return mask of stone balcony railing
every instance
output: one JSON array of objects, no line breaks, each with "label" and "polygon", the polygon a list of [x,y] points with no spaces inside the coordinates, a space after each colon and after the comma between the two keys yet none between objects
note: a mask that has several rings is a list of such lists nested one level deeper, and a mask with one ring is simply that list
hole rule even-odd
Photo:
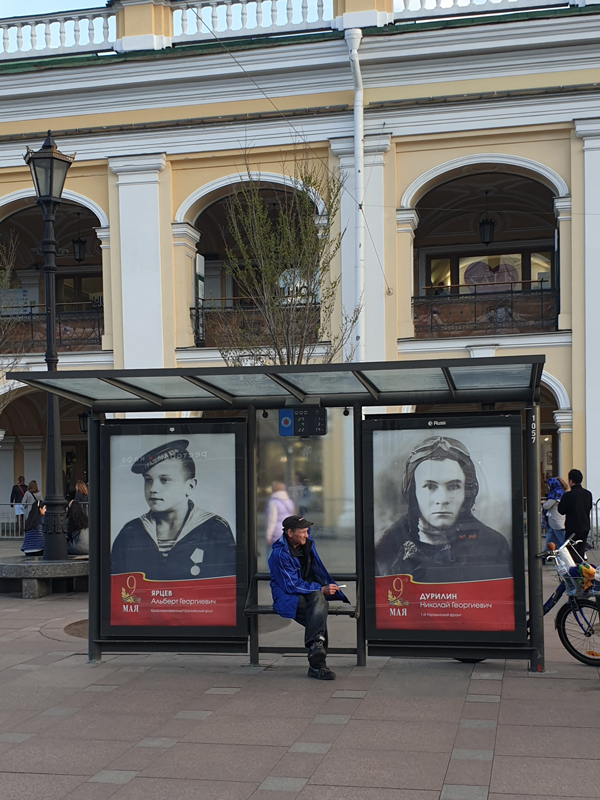
[{"label": "stone balcony railing", "polygon": [[[61,12],[0,19],[0,61],[26,58],[83,53],[105,53],[114,51],[169,47],[175,45],[209,40],[284,34],[346,27],[345,17],[335,16],[334,0],[199,0],[177,1],[167,10],[171,16],[168,32],[154,37],[150,46],[146,35],[130,35],[119,39],[117,19],[119,9],[115,6],[72,12]],[[554,7],[597,5],[600,0],[394,0],[394,13],[379,14],[377,25],[406,21],[416,21],[439,17],[459,17],[464,15],[506,13]]]}]

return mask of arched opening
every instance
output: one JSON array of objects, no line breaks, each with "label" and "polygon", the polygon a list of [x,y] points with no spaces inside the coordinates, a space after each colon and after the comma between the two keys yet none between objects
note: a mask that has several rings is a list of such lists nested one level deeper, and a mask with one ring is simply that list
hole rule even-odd
[{"label": "arched opening", "polygon": [[[26,482],[35,480],[44,492],[46,455],[45,448],[47,398],[44,392],[23,388],[12,392],[10,400],[0,414],[0,430],[5,431],[0,448],[0,487],[6,498],[0,505],[0,514],[3,524],[10,521],[14,513],[7,503],[11,488],[19,475],[24,475]],[[88,482],[88,449],[87,436],[81,431],[78,415],[86,410],[82,405],[60,397],[59,405],[62,451],[62,464],[63,486],[66,499],[73,499],[75,492],[75,482],[80,479]]]},{"label": "arched opening", "polygon": [[[256,298],[250,295],[225,266],[228,257],[241,258],[240,249],[230,229],[230,206],[232,197],[236,194],[244,207],[248,197],[244,195],[242,186],[239,182],[228,186],[226,190],[222,187],[214,193],[214,200],[203,208],[194,220],[194,225],[200,234],[197,249],[199,257],[197,261],[195,338],[198,345],[217,346],[224,319],[222,311],[225,309],[239,316],[241,325],[263,325]],[[266,208],[273,227],[273,235],[277,236],[277,220],[280,213],[284,219],[294,213],[286,201],[294,191],[290,184],[286,185],[260,180],[259,196]],[[281,283],[281,292],[285,292],[288,287]],[[315,203],[314,213],[316,222],[318,211]],[[317,227],[315,223],[315,238],[317,236]]]},{"label": "arched opening", "polygon": [[414,241],[415,265],[413,310],[416,338],[429,338],[552,331],[557,330],[559,274],[557,254],[557,228],[551,189],[531,178],[502,171],[483,170],[456,177],[432,188],[421,197],[416,206],[419,219]]},{"label": "arched opening", "polygon": [[[55,230],[58,251],[56,260],[57,346],[59,351],[87,351],[100,349],[103,330],[103,289],[101,248],[94,229],[100,226],[98,218],[87,208],[72,201],[63,200],[57,211]],[[43,352],[45,348],[45,308],[44,259],[41,247],[44,225],[40,209],[28,198],[3,209],[4,215],[0,223],[0,242],[15,241],[15,258],[10,289],[4,293],[0,315],[13,321],[8,340],[1,345],[4,352]],[[15,315],[19,317],[19,324],[14,324]]]}]

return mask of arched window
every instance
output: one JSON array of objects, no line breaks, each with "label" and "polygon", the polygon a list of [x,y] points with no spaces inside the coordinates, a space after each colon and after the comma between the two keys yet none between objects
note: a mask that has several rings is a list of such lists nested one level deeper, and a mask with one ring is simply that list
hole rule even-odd
[{"label": "arched window", "polygon": [[558,269],[556,239],[556,223],[551,190],[535,180],[511,173],[490,171],[464,175],[437,186],[425,194],[416,205],[419,221],[415,236],[415,297],[413,302],[416,337],[430,337],[556,330],[558,310]]}]

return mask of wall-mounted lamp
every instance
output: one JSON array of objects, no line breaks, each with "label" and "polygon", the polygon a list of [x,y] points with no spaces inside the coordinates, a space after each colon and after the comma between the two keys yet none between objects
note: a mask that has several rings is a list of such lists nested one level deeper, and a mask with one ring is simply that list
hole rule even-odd
[{"label": "wall-mounted lamp", "polygon": [[85,412],[78,414],[79,424],[81,433],[86,434],[88,433],[88,416],[87,412]]}]

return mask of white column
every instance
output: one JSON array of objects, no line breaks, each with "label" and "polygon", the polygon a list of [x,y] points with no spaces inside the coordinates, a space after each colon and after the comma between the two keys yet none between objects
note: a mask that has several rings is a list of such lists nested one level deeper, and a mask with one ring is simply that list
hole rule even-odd
[{"label": "white column", "polygon": [[[386,284],[384,275],[385,263],[384,236],[384,155],[390,150],[391,138],[387,133],[364,136],[365,168],[365,188],[363,204],[366,225],[365,242],[365,286],[363,298],[363,312],[365,316],[365,361],[385,360],[385,308]],[[355,244],[354,221],[357,199],[354,184],[354,143],[352,137],[330,139],[331,152],[339,158],[340,170],[345,179],[340,208],[341,229],[344,233],[341,248],[342,274],[342,305],[345,313],[351,313],[355,307]]]},{"label": "white column", "polygon": [[391,138],[388,133],[364,136],[365,166],[365,188],[363,204],[366,225],[365,238],[365,283],[364,304],[366,345],[365,361],[384,361],[386,357],[385,345],[386,337],[386,308],[385,300],[388,287],[385,278],[385,250],[384,246],[385,230],[384,177],[384,156],[390,150]]},{"label": "white column", "polygon": [[[343,314],[351,315],[355,307],[355,226],[354,222],[355,208],[354,141],[352,137],[330,139],[331,152],[339,158],[339,165],[341,176],[344,180],[344,187],[341,194],[340,203],[340,227],[343,234],[340,251],[341,265],[341,302]],[[356,342],[350,341],[345,348],[344,360],[349,360],[349,355]]]},{"label": "white column", "polygon": [[571,210],[572,204],[570,196],[554,198],[554,209],[557,220],[559,239],[559,248],[558,257],[559,261],[560,311],[558,318],[558,327],[562,330],[571,330],[572,326],[572,271],[571,267],[572,249],[572,228],[571,223],[572,219]]},{"label": "white column", "polygon": [[[200,232],[189,223],[172,223],[172,228],[174,252],[175,282],[176,347],[180,348],[194,346],[194,338],[190,310],[195,302],[195,283],[197,279],[198,265],[204,262],[203,257],[199,259],[196,246],[201,236]],[[201,274],[203,280],[204,272],[202,267]]]},{"label": "white column", "polygon": [[162,316],[163,312],[161,278],[160,239],[160,172],[166,167],[166,158],[164,154],[145,155],[109,158],[109,168],[118,175],[119,209],[119,247],[121,274],[124,368],[159,368],[164,366],[164,349]]},{"label": "white column", "polygon": [[584,140],[584,262],[585,371],[586,467],[584,477],[584,484],[592,493],[595,499],[600,496],[600,429],[597,416],[598,399],[600,395],[600,370],[598,366],[598,344],[600,340],[600,271],[600,185],[600,120],[576,121],[576,134]]},{"label": "white column", "polygon": [[573,414],[572,409],[562,409],[553,412],[554,421],[557,426],[558,440],[558,463],[556,467],[555,474],[565,478],[568,472],[572,467],[572,445],[573,423]]},{"label": "white column", "polygon": [[106,228],[96,228],[95,231],[100,243],[102,259],[103,316],[104,332],[102,338],[102,350],[114,350],[113,329],[113,301],[112,278],[110,259],[110,230],[107,226]]},{"label": "white column", "polygon": [[419,287],[414,285],[414,248],[413,244],[415,233],[419,221],[418,212],[414,209],[398,209],[396,215],[397,293],[397,339],[414,338],[414,326],[412,304],[413,297],[419,295]]},{"label": "white column", "polygon": [[0,444],[0,508],[5,508],[4,504],[9,503],[11,488],[16,482],[16,478],[14,464],[14,452],[15,436],[4,436]]},{"label": "white column", "polygon": [[42,456],[42,445],[45,437],[40,436],[19,436],[19,440],[23,448],[24,454],[24,466],[23,473],[27,484],[34,479],[37,483],[41,492],[42,490],[43,477]]}]

